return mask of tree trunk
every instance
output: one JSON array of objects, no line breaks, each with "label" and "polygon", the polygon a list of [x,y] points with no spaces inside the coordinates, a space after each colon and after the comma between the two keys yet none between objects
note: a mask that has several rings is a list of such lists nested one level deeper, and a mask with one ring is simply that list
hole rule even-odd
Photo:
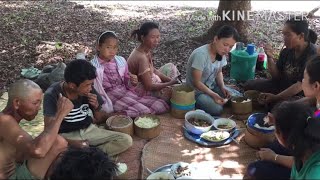
[{"label": "tree trunk", "polygon": [[248,36],[247,29],[248,25],[249,25],[247,13],[251,10],[251,0],[233,0],[235,1],[220,0],[218,8],[217,13],[213,18],[214,22],[207,32],[202,35],[198,37],[193,38],[193,40],[203,43],[206,43],[213,40],[215,33],[222,25],[227,25],[225,24],[231,25],[237,29],[240,35],[240,41],[246,43],[247,41],[247,34]]}]

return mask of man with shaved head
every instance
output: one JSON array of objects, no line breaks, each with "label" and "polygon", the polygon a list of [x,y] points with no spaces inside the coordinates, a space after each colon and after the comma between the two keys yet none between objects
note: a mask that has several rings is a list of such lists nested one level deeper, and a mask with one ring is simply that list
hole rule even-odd
[{"label": "man with shaved head", "polygon": [[37,84],[30,80],[19,80],[11,85],[9,89],[9,99],[5,108],[0,114],[0,179],[43,179],[52,162],[56,159],[57,155],[67,147],[67,143],[58,133],[61,123],[65,116],[72,110],[73,106],[72,102],[66,98],[60,95],[57,105],[57,113],[54,119],[44,127],[44,131],[38,136],[34,138],[21,128],[19,124],[22,119],[29,121],[33,120],[36,116],[41,107],[43,93],[41,89]]}]

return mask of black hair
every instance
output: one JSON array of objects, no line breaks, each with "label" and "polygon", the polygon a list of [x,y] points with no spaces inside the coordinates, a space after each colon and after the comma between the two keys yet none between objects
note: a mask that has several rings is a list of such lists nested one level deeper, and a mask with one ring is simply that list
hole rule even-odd
[{"label": "black hair", "polygon": [[52,173],[50,178],[51,180],[72,179],[77,180],[100,179],[106,179],[104,180],[111,179],[115,176],[118,169],[116,165],[104,152],[99,149],[95,147],[88,147],[86,148],[70,148],[61,154],[61,159],[57,161],[55,165]]},{"label": "black hair", "polygon": [[281,134],[285,141],[285,143],[288,149],[291,150],[296,161],[301,161],[305,154],[310,151],[315,152],[319,146],[320,138],[320,120],[313,118],[313,110],[311,107],[307,106],[303,103],[295,102],[290,102],[284,101],[280,105],[273,109],[272,113],[275,118],[275,124],[276,132]]},{"label": "black hair", "polygon": [[140,42],[142,42],[142,41],[141,37],[143,36],[147,36],[151,30],[155,29],[159,29],[158,23],[157,25],[155,22],[147,21],[149,22],[144,22],[140,27],[139,29],[133,30],[131,34],[131,38],[135,38],[136,39]]},{"label": "black hair", "polygon": [[224,25],[218,29],[215,35],[218,39],[225,38],[231,38],[231,37],[236,41],[238,41],[239,37],[239,34],[237,30],[233,27],[229,25]]},{"label": "black hair", "polygon": [[[218,39],[225,38],[232,38],[236,41],[238,41],[239,37],[239,34],[237,30],[233,27],[229,25],[224,25],[220,27],[217,31],[215,35]],[[220,54],[216,54],[216,59],[217,61],[221,61],[222,60],[222,56]]]},{"label": "black hair", "polygon": [[309,60],[306,66],[306,70],[309,76],[309,83],[312,84],[316,82],[319,82],[320,84],[320,75],[319,71],[320,67],[320,56],[318,56],[320,55],[316,56],[312,59]]},{"label": "black hair", "polygon": [[314,44],[315,44],[318,38],[318,36],[316,32],[311,29],[309,29],[309,41]]},{"label": "black hair", "polygon": [[101,33],[98,38],[97,41],[97,42],[99,46],[103,44],[107,39],[112,38],[118,39],[117,35],[112,31],[106,31],[102,33]]},{"label": "black hair", "polygon": [[70,83],[74,83],[78,86],[82,83],[87,80],[91,80],[96,78],[96,70],[94,66],[89,62],[85,60],[81,60],[77,59],[72,61],[66,66],[66,68],[64,74],[64,78],[67,83],[72,82]]},{"label": "black hair", "polygon": [[[307,41],[312,42],[316,42],[317,38],[317,34],[312,30],[309,29],[309,24],[306,18],[307,17],[301,16],[296,16],[287,20],[285,24],[289,25],[290,29],[295,33],[299,35],[302,33],[304,34],[304,40]],[[311,37],[310,35],[311,32]]]}]

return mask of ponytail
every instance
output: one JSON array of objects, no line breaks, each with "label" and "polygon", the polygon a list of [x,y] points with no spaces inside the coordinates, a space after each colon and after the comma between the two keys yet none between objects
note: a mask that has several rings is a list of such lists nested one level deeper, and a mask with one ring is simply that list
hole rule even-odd
[{"label": "ponytail", "polygon": [[142,36],[147,36],[151,30],[155,29],[159,29],[158,23],[157,25],[155,22],[147,21],[149,22],[144,22],[140,27],[139,29],[133,30],[131,34],[131,38],[137,39],[140,42],[142,42]]},{"label": "ponytail", "polygon": [[307,151],[315,151],[315,147],[317,147],[320,141],[320,121],[312,117],[313,113],[311,108],[302,103],[294,102],[283,102],[276,108],[272,112],[275,118],[275,125],[277,134],[281,134],[285,142],[286,147],[291,150],[296,160],[301,160],[305,155]]},{"label": "ponytail", "polygon": [[139,30],[140,29],[135,29],[137,30],[133,30],[131,33],[131,34],[130,38],[137,39],[139,41],[141,41],[141,37],[140,34],[141,34]]}]

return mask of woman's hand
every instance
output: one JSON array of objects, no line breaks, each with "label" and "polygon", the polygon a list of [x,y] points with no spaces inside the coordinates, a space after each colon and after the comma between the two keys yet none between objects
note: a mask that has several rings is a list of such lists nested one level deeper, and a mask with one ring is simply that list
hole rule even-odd
[{"label": "woman's hand", "polygon": [[138,82],[138,77],[136,75],[129,73],[131,85],[133,86],[137,86]]},{"label": "woman's hand", "polygon": [[213,93],[210,95],[213,100],[218,104],[221,105],[223,105],[227,102],[225,100],[216,93]]},{"label": "woman's hand", "polygon": [[261,148],[260,151],[258,151],[256,155],[257,155],[257,158],[261,160],[272,161],[274,160],[276,153],[270,149],[268,148]]},{"label": "woman's hand", "polygon": [[274,52],[271,46],[272,45],[267,44],[264,48],[265,52],[268,57],[268,58],[272,58],[273,60],[274,56]]},{"label": "woman's hand", "polygon": [[178,78],[179,76],[172,78],[170,82],[168,83],[171,85],[178,84],[179,82],[178,83]]},{"label": "woman's hand", "polygon": [[221,88],[222,92],[223,93],[225,98],[229,99],[231,96],[229,91],[224,87],[225,88]]}]

